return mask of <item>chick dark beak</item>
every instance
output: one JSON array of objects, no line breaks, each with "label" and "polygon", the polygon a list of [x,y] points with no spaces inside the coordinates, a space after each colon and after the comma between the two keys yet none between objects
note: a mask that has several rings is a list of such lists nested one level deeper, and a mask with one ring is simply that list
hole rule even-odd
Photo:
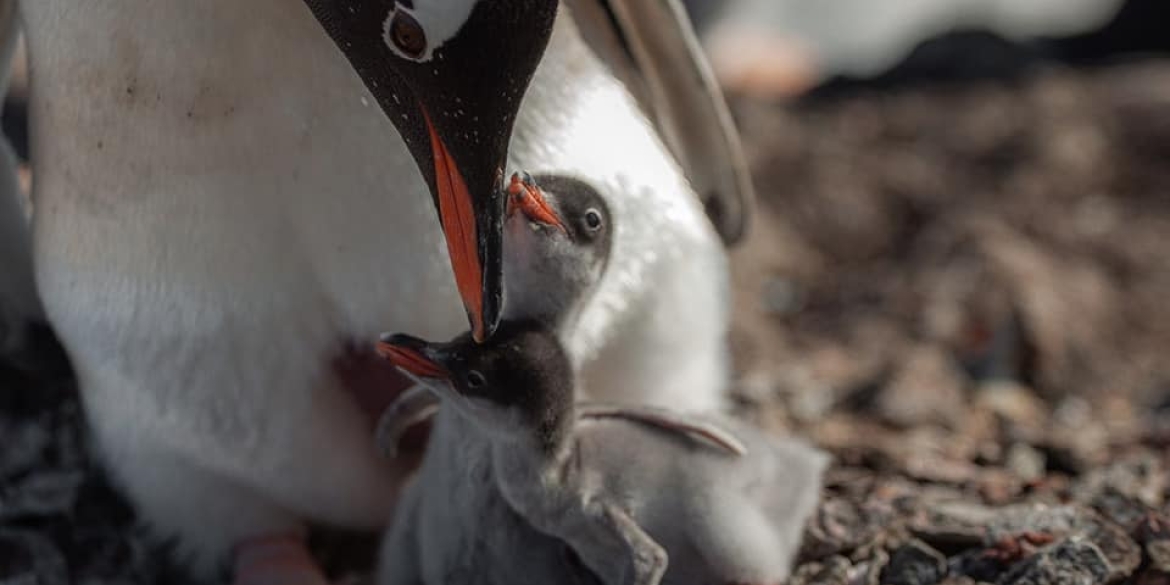
[{"label": "chick dark beak", "polygon": [[448,379],[449,375],[446,370],[429,356],[430,344],[425,341],[415,337],[403,334],[394,334],[383,337],[376,345],[375,349],[378,355],[386,359],[399,368],[413,375],[426,378]]}]

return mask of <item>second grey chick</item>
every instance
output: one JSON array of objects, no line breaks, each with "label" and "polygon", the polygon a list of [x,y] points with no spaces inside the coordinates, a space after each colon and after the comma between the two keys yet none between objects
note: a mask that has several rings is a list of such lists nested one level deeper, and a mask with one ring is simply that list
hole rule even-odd
[{"label": "second grey chick", "polygon": [[564,175],[513,174],[509,187],[504,233],[503,255],[505,296],[503,320],[538,320],[554,331],[562,332],[571,327],[579,315],[582,302],[601,279],[609,256],[614,227],[609,209],[600,193],[585,181]]},{"label": "second grey chick", "polygon": [[448,343],[430,343],[402,334],[383,339],[381,352],[443,399],[428,454],[415,483],[409,487],[382,552],[380,583],[534,583],[597,582],[612,585],[665,583],[675,585],[772,584],[787,577],[805,522],[815,507],[826,456],[800,443],[778,440],[746,425],[724,418],[683,416],[659,410],[576,406],[573,369],[558,339],[545,325],[535,322],[504,322],[494,337],[480,346],[465,335]]}]

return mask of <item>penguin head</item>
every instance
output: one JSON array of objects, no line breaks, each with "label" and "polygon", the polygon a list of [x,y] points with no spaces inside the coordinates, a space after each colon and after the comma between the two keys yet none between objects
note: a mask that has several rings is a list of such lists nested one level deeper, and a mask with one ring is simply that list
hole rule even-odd
[{"label": "penguin head", "polygon": [[344,55],[405,142],[431,192],[445,237],[454,277],[476,339],[490,337],[500,318],[503,298],[501,241],[504,207],[504,170],[513,127],[524,95],[551,36],[559,0],[304,0],[316,19]]},{"label": "penguin head", "polygon": [[614,226],[610,210],[600,193],[586,181],[577,178],[553,174],[529,175],[525,173],[514,175],[509,186],[504,235],[505,318],[511,320],[537,320],[556,330],[567,328],[579,313],[585,299],[603,276],[609,258]]},{"label": "penguin head", "polygon": [[569,359],[553,331],[537,321],[503,321],[495,335],[482,344],[474,341],[469,333],[444,343],[429,342],[404,334],[385,335],[378,345],[378,352],[401,369],[423,381],[440,397],[445,408],[453,408],[463,417],[495,440],[535,443],[541,449],[554,449],[568,432],[572,418],[572,406],[575,397],[573,371]]}]

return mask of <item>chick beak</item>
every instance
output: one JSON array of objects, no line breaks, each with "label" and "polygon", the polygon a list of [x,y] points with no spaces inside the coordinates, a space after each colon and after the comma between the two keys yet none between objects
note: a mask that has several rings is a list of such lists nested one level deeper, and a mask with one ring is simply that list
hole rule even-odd
[{"label": "chick beak", "polygon": [[532,177],[526,173],[513,173],[508,189],[507,214],[509,218],[518,211],[524,214],[532,222],[556,228],[567,234],[568,231],[561,218],[548,202],[543,192]]},{"label": "chick beak", "polygon": [[418,377],[429,378],[448,379],[449,375],[443,367],[425,355],[428,344],[423,340],[403,334],[395,334],[383,338],[376,344],[375,349],[378,355],[386,359],[399,368]]}]

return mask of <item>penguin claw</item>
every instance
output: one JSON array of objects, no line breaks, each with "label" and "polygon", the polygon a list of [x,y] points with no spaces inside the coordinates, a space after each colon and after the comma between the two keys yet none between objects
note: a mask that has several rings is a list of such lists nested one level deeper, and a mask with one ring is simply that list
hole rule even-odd
[{"label": "penguin claw", "polygon": [[254,538],[241,543],[235,550],[233,573],[233,585],[328,585],[329,582],[321,568],[308,551],[304,536],[299,534],[285,533]]}]

